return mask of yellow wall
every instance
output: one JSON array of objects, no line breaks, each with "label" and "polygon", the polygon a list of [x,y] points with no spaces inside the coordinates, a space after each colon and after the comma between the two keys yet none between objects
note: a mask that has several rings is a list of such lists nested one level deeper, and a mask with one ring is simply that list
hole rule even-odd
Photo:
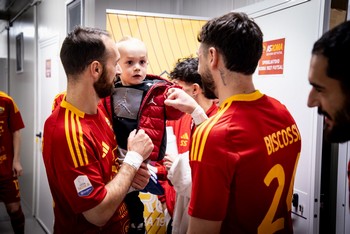
[{"label": "yellow wall", "polygon": [[141,39],[146,45],[148,49],[149,62],[148,71],[149,74],[162,75],[163,77],[167,77],[166,73],[170,72],[179,58],[191,56],[195,56],[199,45],[197,40],[197,36],[202,26],[206,21],[204,20],[190,19],[159,16],[146,16],[121,13],[106,13],[106,26],[115,41],[119,41],[124,36],[131,36]]}]

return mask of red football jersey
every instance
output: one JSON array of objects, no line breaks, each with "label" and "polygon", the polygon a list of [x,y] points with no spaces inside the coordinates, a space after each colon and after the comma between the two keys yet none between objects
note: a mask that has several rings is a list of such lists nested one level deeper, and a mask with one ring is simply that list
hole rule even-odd
[{"label": "red football jersey", "polygon": [[276,100],[257,91],[251,94],[244,94],[232,96],[223,102],[218,113],[203,123],[195,130],[192,140],[190,155],[190,162],[192,170],[192,191],[189,212],[191,216],[206,220],[223,221],[220,233],[273,233],[280,230],[286,233],[293,233],[291,218],[291,201],[296,168],[301,149],[301,138],[296,123],[284,105]]},{"label": "red football jersey", "polygon": [[[174,135],[176,136],[177,145],[178,149],[178,153],[181,154],[189,151],[191,142],[191,137],[194,126],[194,123],[190,114],[186,114],[179,119],[180,120],[167,121],[167,126],[172,126],[174,131]],[[163,187],[165,191],[165,199],[168,210],[172,217],[173,213],[175,204],[176,193],[172,185],[166,180],[161,182]],[[208,117],[209,117],[217,113],[218,108],[217,106],[213,101],[213,105],[208,109],[206,113]],[[158,166],[159,169],[162,166]]]},{"label": "red football jersey", "polygon": [[[172,121],[167,121],[167,126],[172,126],[174,131],[174,134],[176,137],[178,149],[178,153],[184,153],[190,150],[190,141],[192,133],[194,127],[194,123],[190,114],[185,114],[183,117],[178,120]],[[218,109],[218,108],[214,102],[213,101],[213,105],[206,111],[207,116],[210,117],[216,113]]]},{"label": "red football jersey", "polygon": [[24,124],[19,110],[16,104],[12,98],[5,93],[0,91],[0,181],[14,178],[13,177],[13,171],[12,169],[14,153],[13,144],[13,132],[24,128]]},{"label": "red football jersey", "polygon": [[114,176],[118,167],[115,161],[115,157],[116,143],[114,134],[109,120],[99,108],[97,114],[91,115],[85,113],[79,110],[67,102],[63,99],[60,104],[46,121],[44,127],[43,150],[43,157],[50,187],[54,202],[54,211],[55,217],[54,232],[61,233],[69,232],[84,233],[98,233],[105,230],[116,233],[126,233],[128,226],[128,213],[125,203],[121,204],[107,224],[102,228],[93,225],[86,220],[81,213],[92,208],[99,204],[104,198],[107,192],[105,186]]}]

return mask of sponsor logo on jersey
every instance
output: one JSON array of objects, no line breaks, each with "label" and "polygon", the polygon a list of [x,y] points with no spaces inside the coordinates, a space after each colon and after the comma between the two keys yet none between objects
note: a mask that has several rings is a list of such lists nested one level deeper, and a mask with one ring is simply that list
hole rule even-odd
[{"label": "sponsor logo on jersey", "polygon": [[104,142],[102,142],[102,152],[103,150],[102,158],[105,158],[110,148],[111,147],[107,146],[109,145]]},{"label": "sponsor logo on jersey", "polygon": [[90,195],[94,188],[93,187],[91,183],[86,175],[80,175],[74,180],[74,184],[78,194],[78,196],[82,197]]},{"label": "sponsor logo on jersey", "polygon": [[0,114],[3,114],[5,110],[5,108],[4,107],[0,106]]},{"label": "sponsor logo on jersey", "polygon": [[188,140],[189,138],[188,133],[185,133],[179,138]]}]

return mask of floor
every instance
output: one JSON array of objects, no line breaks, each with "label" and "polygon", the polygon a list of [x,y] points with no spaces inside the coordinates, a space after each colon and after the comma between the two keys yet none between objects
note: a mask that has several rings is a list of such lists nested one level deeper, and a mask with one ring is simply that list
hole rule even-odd
[{"label": "floor", "polygon": [[[25,233],[28,234],[46,234],[46,233],[42,228],[38,222],[36,220],[31,214],[26,207],[22,206],[23,211],[25,215]],[[6,209],[3,203],[0,203],[0,233],[3,234],[13,234],[13,233],[9,217],[7,214]]]}]

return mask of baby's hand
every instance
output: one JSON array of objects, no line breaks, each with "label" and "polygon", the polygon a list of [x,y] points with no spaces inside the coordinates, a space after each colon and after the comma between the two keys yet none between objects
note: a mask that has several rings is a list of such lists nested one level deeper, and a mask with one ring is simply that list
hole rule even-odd
[{"label": "baby's hand", "polygon": [[179,155],[173,154],[168,154],[166,153],[164,158],[164,162],[163,164],[167,170],[171,170],[170,169],[173,163],[178,156]]}]

